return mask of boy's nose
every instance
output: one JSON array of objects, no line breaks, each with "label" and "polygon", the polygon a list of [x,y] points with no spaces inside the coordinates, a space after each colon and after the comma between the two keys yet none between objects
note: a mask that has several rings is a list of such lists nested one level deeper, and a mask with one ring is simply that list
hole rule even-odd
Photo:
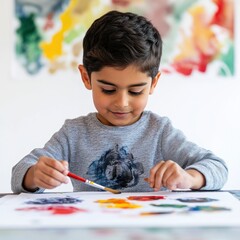
[{"label": "boy's nose", "polygon": [[129,104],[128,94],[124,92],[122,92],[118,94],[116,98],[115,105],[122,108],[125,107],[127,107]]}]

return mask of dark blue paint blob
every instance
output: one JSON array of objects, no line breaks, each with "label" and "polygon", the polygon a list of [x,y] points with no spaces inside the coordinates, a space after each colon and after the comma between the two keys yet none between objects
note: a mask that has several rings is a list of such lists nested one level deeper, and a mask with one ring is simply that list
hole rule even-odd
[{"label": "dark blue paint blob", "polygon": [[42,205],[53,204],[73,204],[82,202],[82,200],[75,198],[67,196],[68,197],[60,197],[44,198],[39,198],[34,200],[28,201],[25,203],[28,204]]}]

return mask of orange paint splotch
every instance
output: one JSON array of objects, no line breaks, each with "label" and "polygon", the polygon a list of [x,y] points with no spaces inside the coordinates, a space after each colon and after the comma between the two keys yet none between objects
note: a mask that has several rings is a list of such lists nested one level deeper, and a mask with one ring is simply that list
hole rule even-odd
[{"label": "orange paint splotch", "polygon": [[100,204],[102,206],[107,208],[111,208],[126,209],[131,209],[140,208],[143,206],[136,204],[132,203],[124,199],[113,198],[109,198],[111,199],[99,200],[95,201]]}]

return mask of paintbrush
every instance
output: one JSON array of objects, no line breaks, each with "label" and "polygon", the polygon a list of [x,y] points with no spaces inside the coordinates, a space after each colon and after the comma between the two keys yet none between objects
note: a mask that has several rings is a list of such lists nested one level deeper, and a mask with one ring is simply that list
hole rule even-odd
[{"label": "paintbrush", "polygon": [[119,194],[122,193],[118,190],[113,189],[106,187],[105,187],[94,182],[86,179],[75,174],[70,172],[68,172],[67,176],[74,179],[78,180],[85,183],[86,184],[96,188],[111,192],[111,193],[115,194]]}]

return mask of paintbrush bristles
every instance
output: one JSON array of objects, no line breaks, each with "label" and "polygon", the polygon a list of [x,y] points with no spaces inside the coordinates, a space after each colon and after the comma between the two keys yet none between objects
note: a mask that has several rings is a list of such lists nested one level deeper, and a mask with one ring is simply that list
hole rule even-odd
[{"label": "paintbrush bristles", "polygon": [[113,189],[105,187],[104,191],[105,190],[108,191],[114,194],[120,194],[122,193],[118,190]]}]

